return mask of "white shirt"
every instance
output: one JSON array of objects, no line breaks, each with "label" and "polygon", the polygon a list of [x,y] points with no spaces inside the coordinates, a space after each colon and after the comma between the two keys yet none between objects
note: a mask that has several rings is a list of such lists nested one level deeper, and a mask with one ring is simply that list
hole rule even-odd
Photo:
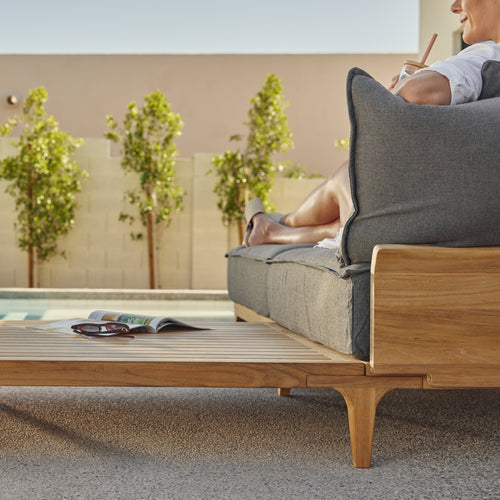
[{"label": "white shirt", "polygon": [[484,63],[489,60],[495,60],[500,61],[500,45],[493,42],[482,42],[470,46],[463,50],[458,54],[443,61],[437,61],[428,67],[419,71],[435,71],[447,77],[450,83],[451,92],[452,96],[451,105],[462,104],[468,102],[477,100],[481,93],[483,84],[481,70]]}]

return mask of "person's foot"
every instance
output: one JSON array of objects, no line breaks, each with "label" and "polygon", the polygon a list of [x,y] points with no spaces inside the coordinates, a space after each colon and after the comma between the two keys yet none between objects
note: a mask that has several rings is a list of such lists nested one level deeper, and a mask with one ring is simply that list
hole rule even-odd
[{"label": "person's foot", "polygon": [[248,237],[248,246],[253,246],[272,243],[276,242],[276,239],[283,227],[280,223],[274,222],[264,213],[257,213],[252,219],[252,229]]},{"label": "person's foot", "polygon": [[242,244],[245,248],[249,246],[249,238],[251,233],[253,229],[253,219],[257,214],[261,213],[265,214],[265,210],[262,201],[258,198],[253,198],[246,206],[244,212],[244,217],[246,224],[246,229]]}]

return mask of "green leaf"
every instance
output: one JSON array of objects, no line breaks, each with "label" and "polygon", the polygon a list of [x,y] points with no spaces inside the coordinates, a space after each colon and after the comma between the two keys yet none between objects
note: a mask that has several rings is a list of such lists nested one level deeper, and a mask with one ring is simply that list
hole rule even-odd
[{"label": "green leaf", "polygon": [[[214,192],[218,197],[217,204],[222,213],[223,223],[242,219],[245,206],[249,199],[259,195],[267,209],[271,208],[269,202],[269,194],[273,186],[273,180],[278,170],[278,163],[272,159],[276,153],[285,152],[293,148],[292,132],[289,128],[285,109],[288,105],[282,94],[282,85],[279,78],[271,73],[266,79],[261,89],[256,96],[250,99],[251,107],[248,112],[248,120],[245,124],[248,128],[245,147],[241,153],[239,149],[234,152],[228,151],[222,155],[215,155],[212,159],[213,168],[209,173],[215,175],[217,179],[214,188]],[[242,141],[243,137],[239,135],[231,135],[230,141]]]},{"label": "green leaf", "polygon": [[57,120],[52,116],[47,116],[44,107],[49,94],[41,87],[30,91],[24,103],[21,115],[16,116],[0,127],[0,134],[9,135],[16,127],[20,128],[19,139],[12,143],[17,150],[17,154],[0,160],[0,178],[11,182],[5,191],[14,197],[17,213],[17,218],[15,226],[20,248],[35,255],[38,261],[44,261],[57,254],[57,242],[59,237],[68,233],[75,223],[75,216],[77,205],[74,194],[81,190],[81,180],[87,177],[87,172],[79,168],[75,162],[70,160],[71,154],[84,142],[60,130]]},{"label": "green leaf", "polygon": [[[134,101],[127,106],[127,112],[120,126],[110,114],[105,122],[108,129],[105,135],[108,139],[121,143],[122,167],[125,172],[131,172],[137,175],[137,189],[125,193],[125,198],[137,211],[142,224],[147,227],[147,215],[151,213],[155,222],[170,225],[173,211],[182,209],[183,191],[175,182],[175,159],[178,153],[174,140],[181,135],[183,125],[180,115],[173,112],[164,94],[159,89],[145,96],[143,106],[139,107]],[[131,214],[120,213],[119,221],[132,223],[135,219]],[[133,240],[142,239],[142,234],[130,233]]]}]

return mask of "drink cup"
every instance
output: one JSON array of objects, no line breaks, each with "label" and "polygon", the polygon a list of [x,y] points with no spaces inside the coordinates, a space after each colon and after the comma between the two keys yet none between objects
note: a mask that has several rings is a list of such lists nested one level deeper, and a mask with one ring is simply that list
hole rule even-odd
[{"label": "drink cup", "polygon": [[405,61],[401,72],[399,77],[399,81],[400,81],[409,76],[414,74],[414,73],[420,69],[422,69],[428,67],[428,66],[419,62],[415,61],[407,60],[409,61]]}]

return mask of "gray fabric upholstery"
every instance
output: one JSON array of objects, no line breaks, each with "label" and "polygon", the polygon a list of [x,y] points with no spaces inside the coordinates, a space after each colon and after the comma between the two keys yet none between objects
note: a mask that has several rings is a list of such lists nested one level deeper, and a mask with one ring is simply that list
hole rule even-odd
[{"label": "gray fabric upholstery", "polygon": [[[250,308],[259,314],[265,317],[270,317],[268,302],[267,298],[269,293],[268,286],[268,275],[269,267],[265,264],[278,255],[292,247],[280,245],[260,245],[251,248],[238,247],[232,250],[228,254],[228,288],[230,297],[232,301]],[[235,256],[244,258],[234,259]]]},{"label": "gray fabric upholstery", "polygon": [[344,353],[360,359],[369,359],[369,291],[370,281],[369,266],[365,264],[343,267],[337,256],[337,252],[327,249],[314,249],[309,245],[262,245],[248,248],[240,247],[231,250],[228,255],[228,289],[231,300],[252,309],[262,315],[271,318],[278,323],[313,340]]},{"label": "gray fabric upholstery", "polygon": [[479,99],[487,99],[496,97],[500,97],[500,61],[487,61],[483,66],[482,70],[483,88]]},{"label": "gray fabric upholstery", "polygon": [[500,98],[454,106],[426,106],[410,104],[393,95],[362,70],[355,68],[348,75],[348,102],[351,124],[350,179],[355,212],[345,226],[342,240],[341,255],[346,265],[370,261],[374,245],[384,243],[426,244],[446,246],[484,246],[500,244],[500,211],[499,207],[500,169]]}]

